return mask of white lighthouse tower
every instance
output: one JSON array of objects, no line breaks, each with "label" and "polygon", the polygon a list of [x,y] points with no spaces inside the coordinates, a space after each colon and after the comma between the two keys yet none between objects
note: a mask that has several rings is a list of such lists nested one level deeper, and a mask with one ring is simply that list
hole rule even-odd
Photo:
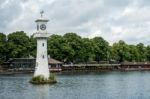
[{"label": "white lighthouse tower", "polygon": [[49,77],[50,71],[49,73],[48,63],[47,48],[47,39],[49,35],[47,32],[47,23],[49,20],[43,18],[43,15],[44,11],[41,11],[40,14],[41,14],[41,18],[40,18],[35,21],[37,24],[37,31],[34,35],[34,36],[37,40],[37,52],[36,61],[36,65],[34,75],[34,77],[41,75],[43,75],[45,79],[48,79]]}]

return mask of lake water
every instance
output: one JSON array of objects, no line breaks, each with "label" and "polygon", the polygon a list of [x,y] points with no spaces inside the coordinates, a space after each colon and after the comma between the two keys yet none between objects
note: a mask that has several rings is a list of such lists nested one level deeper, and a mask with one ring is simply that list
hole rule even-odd
[{"label": "lake water", "polygon": [[150,71],[144,72],[136,71],[138,72],[111,72],[91,73],[66,73],[56,74],[58,82],[57,84],[51,85],[33,85],[28,82],[30,79],[32,75],[30,74],[26,74],[6,75],[0,75],[0,99],[150,99]]}]

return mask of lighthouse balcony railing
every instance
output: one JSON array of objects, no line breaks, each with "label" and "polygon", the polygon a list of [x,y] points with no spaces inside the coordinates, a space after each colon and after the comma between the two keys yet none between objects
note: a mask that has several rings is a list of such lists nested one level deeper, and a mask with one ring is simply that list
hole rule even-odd
[{"label": "lighthouse balcony railing", "polygon": [[34,32],[33,37],[38,38],[46,38],[50,36],[50,34],[48,33],[37,33],[39,32],[35,33]]}]

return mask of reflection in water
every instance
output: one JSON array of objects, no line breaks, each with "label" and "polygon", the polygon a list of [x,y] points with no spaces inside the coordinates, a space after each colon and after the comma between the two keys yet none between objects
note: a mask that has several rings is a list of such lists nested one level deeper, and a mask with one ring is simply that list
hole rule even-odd
[{"label": "reflection in water", "polygon": [[35,88],[35,94],[39,96],[37,97],[35,98],[37,99],[48,99],[50,91],[49,93],[49,86],[47,85],[36,85],[34,86]]},{"label": "reflection in water", "polygon": [[150,99],[150,94],[149,96],[150,88],[150,72],[143,72],[137,71],[139,72],[111,72],[91,73],[74,73],[68,74],[70,73],[57,74],[57,77],[58,83],[53,85],[33,85],[28,82],[31,76],[32,75],[9,75],[11,76],[5,75],[0,75],[0,99]]}]

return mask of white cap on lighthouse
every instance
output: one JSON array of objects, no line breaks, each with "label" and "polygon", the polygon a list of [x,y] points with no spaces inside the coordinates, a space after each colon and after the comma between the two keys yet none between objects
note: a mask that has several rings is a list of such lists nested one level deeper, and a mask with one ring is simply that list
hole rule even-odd
[{"label": "white cap on lighthouse", "polygon": [[49,20],[48,19],[44,19],[43,15],[44,13],[43,9],[40,13],[41,14],[41,18],[40,18],[35,21],[37,24],[37,32],[44,33],[48,32],[47,31],[47,23]]}]

